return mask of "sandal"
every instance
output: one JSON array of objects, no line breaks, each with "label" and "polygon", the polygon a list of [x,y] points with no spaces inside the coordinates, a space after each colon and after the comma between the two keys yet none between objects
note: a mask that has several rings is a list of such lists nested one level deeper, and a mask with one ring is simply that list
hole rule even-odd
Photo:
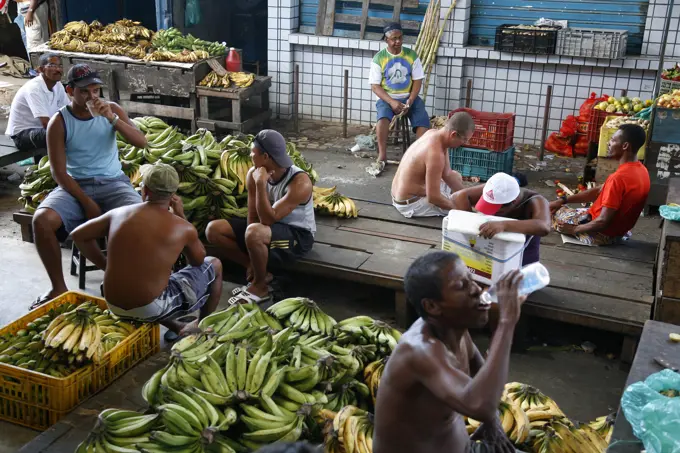
[{"label": "sandal", "polygon": [[246,304],[248,303],[256,305],[260,305],[264,303],[268,302],[272,299],[271,294],[268,293],[266,297],[260,297],[251,293],[245,289],[238,295],[230,298],[227,302],[231,305],[238,304]]},{"label": "sandal", "polygon": [[31,311],[45,304],[53,299],[52,297],[48,296],[49,292],[40,296],[30,305],[29,310],[30,311]]},{"label": "sandal", "polygon": [[[235,296],[247,290],[251,285],[251,282],[246,285],[234,288],[231,292],[232,295]],[[274,291],[273,286],[269,284],[267,288],[270,293]]]},{"label": "sandal", "polygon": [[369,167],[366,167],[366,172],[371,175],[375,177],[376,177],[383,173],[384,170],[386,166],[386,161],[380,160],[378,160],[370,165]]}]

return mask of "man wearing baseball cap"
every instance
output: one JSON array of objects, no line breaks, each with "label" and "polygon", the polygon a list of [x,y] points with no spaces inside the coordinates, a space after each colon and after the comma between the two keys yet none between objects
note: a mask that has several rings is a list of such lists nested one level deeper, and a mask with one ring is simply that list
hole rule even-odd
[{"label": "man wearing baseball cap", "polygon": [[[219,301],[222,289],[222,264],[217,258],[207,257],[205,249],[194,226],[185,219],[181,198],[175,194],[179,184],[179,176],[172,166],[160,163],[144,168],[142,179],[142,203],[114,209],[78,227],[72,232],[72,236],[80,251],[97,266],[105,271],[103,292],[110,310],[118,316],[145,322],[160,322],[177,335],[196,326],[197,322],[182,324],[176,319],[200,309],[199,320],[213,312]],[[171,274],[173,266],[182,252],[190,265]],[[106,257],[97,244],[97,240],[108,236],[108,247]]]},{"label": "man wearing baseball cap", "polygon": [[275,130],[264,130],[256,135],[251,147],[251,156],[254,166],[247,174],[248,210],[247,219],[235,218],[211,221],[206,230],[206,236],[209,242],[220,250],[221,256],[246,268],[248,285],[235,290],[230,303],[248,302],[261,304],[269,301],[271,297],[269,284],[273,277],[267,272],[268,266],[280,266],[294,261],[305,255],[312,248],[316,229],[313,206],[312,183],[306,172],[294,165],[287,153],[285,138]]},{"label": "man wearing baseball cap", "polygon": [[67,291],[62,271],[62,262],[59,241],[65,240],[69,233],[86,220],[95,218],[112,209],[137,203],[142,201],[121,169],[115,133],[120,133],[124,140],[139,148],[144,148],[147,142],[144,134],[135,127],[121,107],[114,103],[110,103],[99,98],[102,81],[97,73],[85,64],[77,64],[71,67],[67,75],[68,85],[66,90],[71,98],[71,103],[63,107],[50,119],[47,128],[47,146],[52,175],[58,186],[38,207],[33,218],[33,229],[36,246],[53,287],[34,302],[32,309]]},{"label": "man wearing baseball cap", "polygon": [[526,235],[528,243],[523,256],[523,266],[539,261],[540,237],[550,234],[550,211],[547,199],[533,191],[525,189],[521,189],[516,178],[505,173],[496,173],[483,185],[479,185],[459,191],[452,197],[457,210],[474,211],[486,215],[506,218],[515,220],[504,221],[495,219],[481,225],[479,235],[486,238],[492,238],[497,234],[503,232],[514,232]]}]

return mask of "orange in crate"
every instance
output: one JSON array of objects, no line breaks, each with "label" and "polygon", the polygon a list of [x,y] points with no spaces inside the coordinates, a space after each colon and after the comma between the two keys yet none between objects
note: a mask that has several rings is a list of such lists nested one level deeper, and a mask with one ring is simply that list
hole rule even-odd
[{"label": "orange in crate", "polygon": [[[110,384],[138,363],[156,353],[160,350],[160,328],[158,324],[144,324],[133,332],[107,353],[103,357],[99,363],[87,365],[64,378],[60,378],[0,362],[0,419],[43,431],[62,418],[78,405]],[[104,310],[107,306],[104,299],[75,291],[69,291],[13,322],[0,330],[0,335],[9,333],[13,334],[26,327],[28,323],[46,314],[52,309],[67,303],[75,305],[88,301],[94,302]]]}]

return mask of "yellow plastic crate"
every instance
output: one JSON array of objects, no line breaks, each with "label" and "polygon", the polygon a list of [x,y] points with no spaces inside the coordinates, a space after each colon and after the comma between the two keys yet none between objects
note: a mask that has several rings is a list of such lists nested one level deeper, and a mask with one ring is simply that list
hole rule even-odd
[{"label": "yellow plastic crate", "polygon": [[[611,138],[618,129],[610,128],[606,128],[605,125],[609,120],[614,119],[621,115],[611,115],[607,116],[600,130],[600,136],[598,148],[598,157],[606,157],[608,153],[608,143]],[[637,158],[642,161],[645,158],[646,144],[639,149]]]},{"label": "yellow plastic crate", "polygon": [[[110,384],[132,367],[160,350],[160,328],[158,324],[144,324],[110,351],[104,355],[102,361],[96,364],[89,364],[63,379],[0,362],[0,419],[39,430],[45,430],[62,418],[78,405]],[[96,302],[102,310],[107,308],[106,300],[75,291],[70,291],[39,307],[0,330],[0,334],[14,333],[22,329],[30,322],[44,315],[51,309],[67,303],[78,304],[87,301]]]}]

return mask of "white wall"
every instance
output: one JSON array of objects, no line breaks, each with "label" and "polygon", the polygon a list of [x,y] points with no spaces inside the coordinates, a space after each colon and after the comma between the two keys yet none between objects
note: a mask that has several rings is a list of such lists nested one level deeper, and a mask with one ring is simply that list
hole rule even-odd
[{"label": "white wall", "polygon": [[[458,0],[453,15],[444,32],[426,102],[429,115],[443,115],[454,109],[464,105],[467,80],[473,79],[472,108],[489,112],[516,112],[515,143],[539,144],[543,118],[546,88],[553,85],[553,99],[550,111],[549,132],[558,130],[563,119],[570,114],[577,114],[578,108],[592,91],[619,96],[621,89],[626,89],[630,97],[650,98],[653,92],[665,14],[668,8],[668,0],[650,0],[641,56],[630,56],[623,60],[594,59],[502,53],[486,48],[466,46],[469,30],[470,0]],[[384,44],[378,41],[316,36],[298,33],[299,0],[269,0],[269,73],[273,78],[271,101],[274,114],[282,118],[290,118],[292,113],[293,73],[296,64],[300,70],[300,87],[299,110],[301,119],[342,121],[343,74],[345,69],[349,70],[349,122],[369,125],[375,121],[374,97],[367,82],[367,73],[372,57]],[[680,59],[680,37],[677,31],[680,5],[675,5],[666,53],[668,67]],[[442,0],[442,17],[451,1]]]}]

